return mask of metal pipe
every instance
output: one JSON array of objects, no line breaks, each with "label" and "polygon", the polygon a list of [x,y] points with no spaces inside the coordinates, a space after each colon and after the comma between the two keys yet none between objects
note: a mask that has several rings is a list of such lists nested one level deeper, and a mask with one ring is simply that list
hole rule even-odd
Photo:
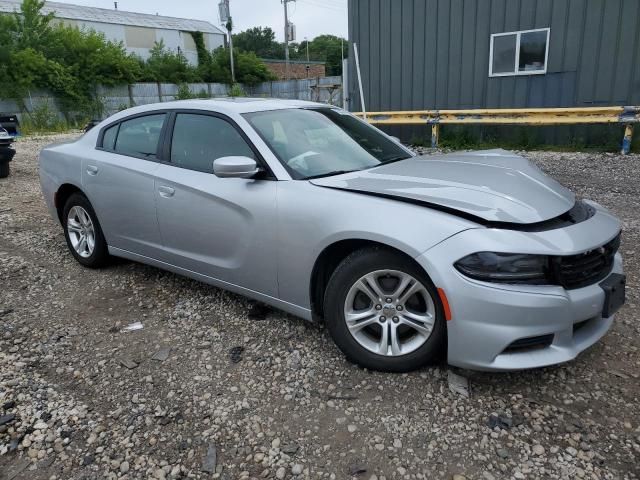
[{"label": "metal pipe", "polygon": [[363,91],[362,79],[359,60],[359,57],[357,45],[354,41],[353,48],[354,46],[354,55],[357,74],[359,86],[359,90],[362,110],[362,113],[364,120],[367,120],[367,116],[365,103]]}]

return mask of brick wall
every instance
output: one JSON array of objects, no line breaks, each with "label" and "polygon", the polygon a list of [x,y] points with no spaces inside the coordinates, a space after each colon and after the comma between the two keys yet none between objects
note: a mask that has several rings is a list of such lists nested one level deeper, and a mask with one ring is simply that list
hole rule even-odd
[{"label": "brick wall", "polygon": [[[297,61],[289,63],[289,79],[300,79],[322,77],[326,75],[325,63],[309,62],[309,69],[307,72],[307,63]],[[268,69],[277,76],[278,79],[285,79],[286,63],[282,61],[263,60]]]}]

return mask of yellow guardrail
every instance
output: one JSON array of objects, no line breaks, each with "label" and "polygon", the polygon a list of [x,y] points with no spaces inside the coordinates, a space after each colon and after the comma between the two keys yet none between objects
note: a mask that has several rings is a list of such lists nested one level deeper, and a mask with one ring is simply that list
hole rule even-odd
[{"label": "yellow guardrail", "polygon": [[611,107],[551,108],[497,109],[445,110],[369,112],[355,114],[364,118],[371,124],[384,125],[432,125],[432,147],[437,147],[439,142],[440,125],[454,124],[485,125],[567,125],[590,124],[609,124],[614,123],[624,125],[625,131],[622,146],[622,153],[627,154],[630,150],[632,140],[634,123],[640,123],[640,106],[615,106]]}]

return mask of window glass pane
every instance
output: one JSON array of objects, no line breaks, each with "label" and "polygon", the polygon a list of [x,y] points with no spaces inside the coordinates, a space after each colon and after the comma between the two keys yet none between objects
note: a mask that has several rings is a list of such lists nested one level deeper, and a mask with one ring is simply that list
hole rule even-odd
[{"label": "window glass pane", "polygon": [[547,30],[544,31],[530,32],[521,34],[520,45],[519,68],[519,72],[536,71],[545,70],[547,35]]},{"label": "window glass pane", "polygon": [[109,150],[113,150],[117,132],[118,130],[118,126],[117,124],[105,130],[103,138],[102,147]]},{"label": "window glass pane", "polygon": [[255,159],[254,153],[240,134],[229,122],[217,117],[195,114],[179,114],[176,118],[171,148],[171,162],[181,167],[204,172],[213,172],[213,161],[218,158],[229,156],[243,156]]},{"label": "window glass pane", "polygon": [[493,37],[493,58],[492,73],[494,74],[507,73],[515,73],[515,61],[516,39],[517,35],[503,35]]},{"label": "window glass pane", "polygon": [[127,155],[143,156],[151,158],[156,158],[157,149],[161,131],[165,118],[165,114],[157,114],[132,119],[121,123],[116,142],[115,151]]}]

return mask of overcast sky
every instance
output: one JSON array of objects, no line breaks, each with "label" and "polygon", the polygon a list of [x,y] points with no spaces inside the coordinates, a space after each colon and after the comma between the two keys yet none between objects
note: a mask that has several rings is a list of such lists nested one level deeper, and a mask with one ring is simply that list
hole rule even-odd
[{"label": "overcast sky", "polygon": [[[302,41],[306,37],[311,39],[318,35],[326,33],[347,37],[347,0],[296,0],[288,3],[291,21],[296,25],[297,41]],[[218,25],[218,0],[118,0],[118,9],[129,11],[204,20]],[[284,12],[281,0],[230,0],[231,13],[234,21],[234,33],[256,26],[269,26],[275,31],[279,42],[284,40]],[[55,0],[59,2],[113,9],[114,4],[113,0]]]}]

